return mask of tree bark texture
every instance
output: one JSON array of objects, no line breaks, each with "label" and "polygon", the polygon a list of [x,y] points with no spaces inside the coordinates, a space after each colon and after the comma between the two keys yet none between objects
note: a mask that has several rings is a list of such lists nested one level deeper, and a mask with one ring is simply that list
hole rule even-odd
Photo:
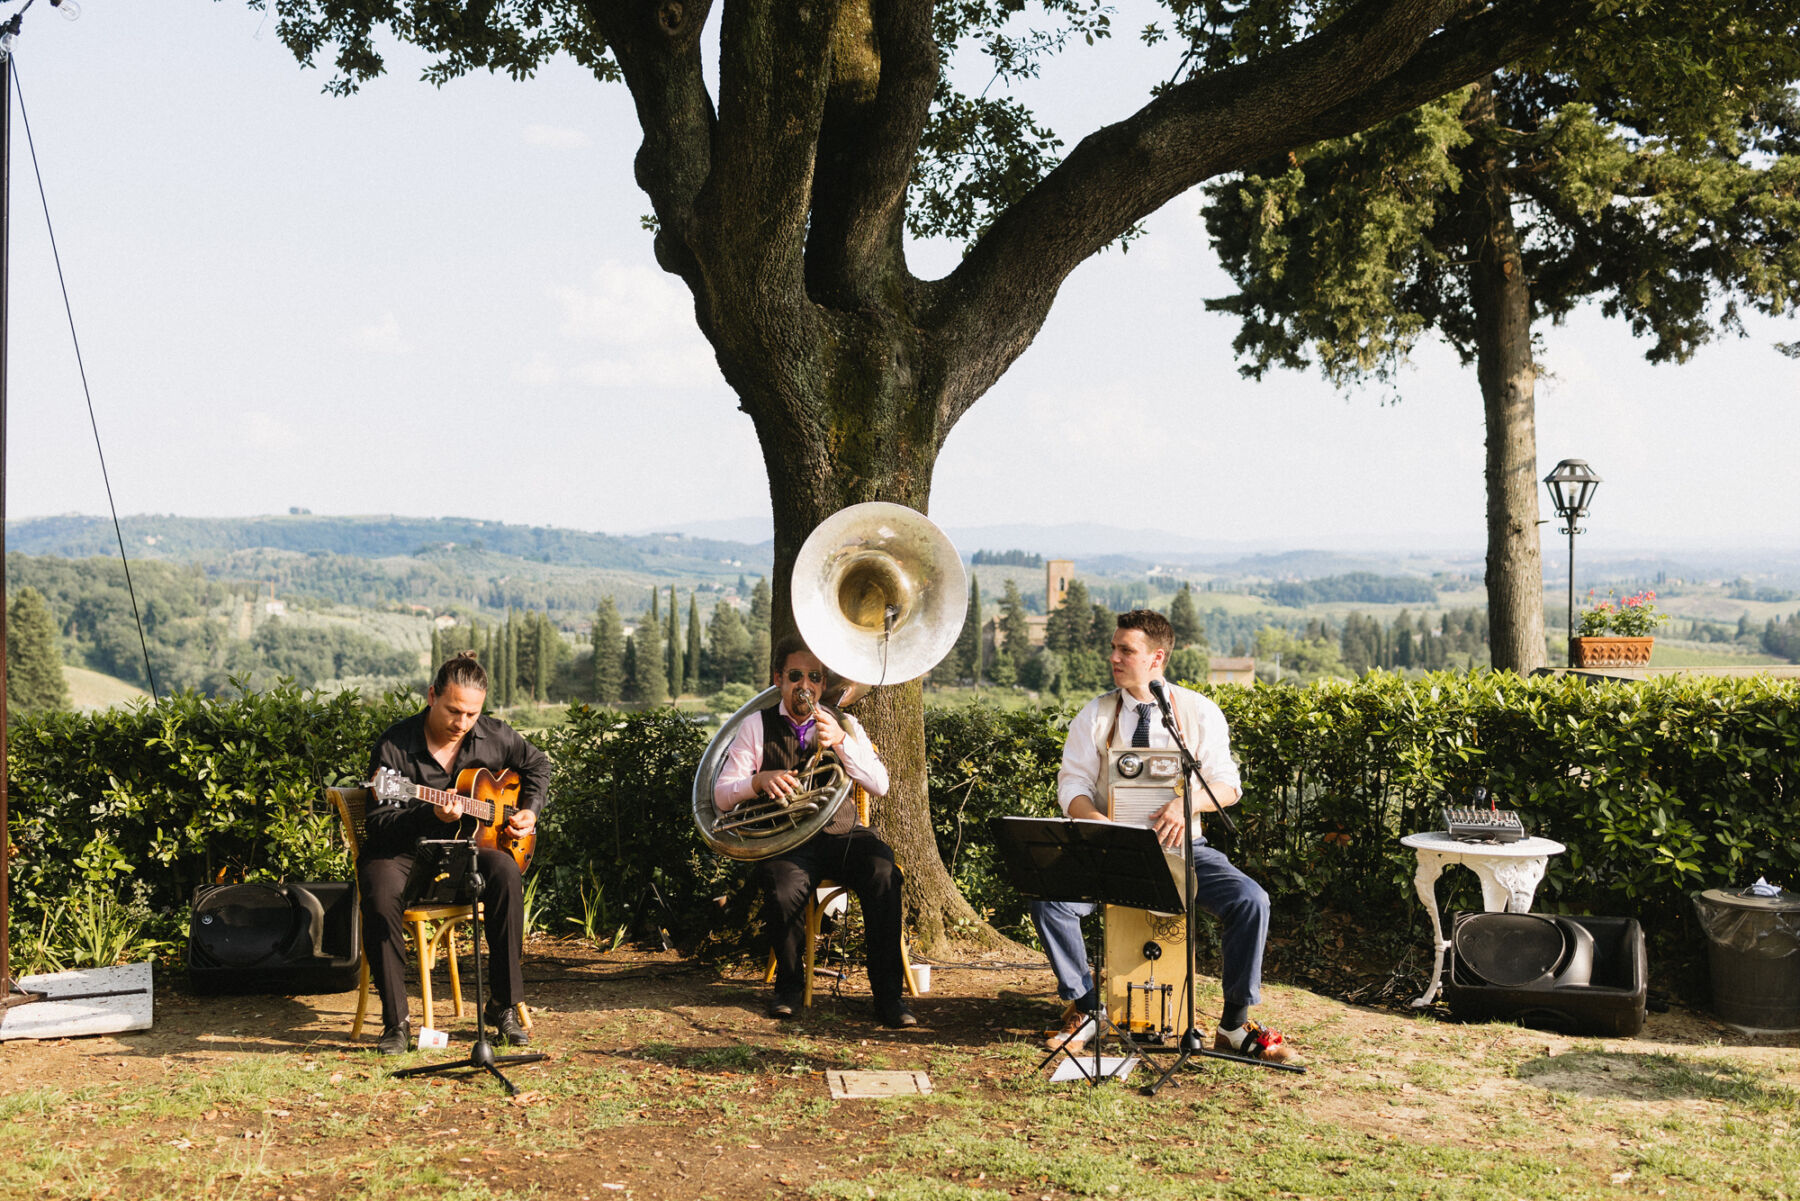
[{"label": "tree bark texture", "polygon": [[[774,636],[793,628],[788,584],[797,549],[818,522],[848,504],[881,499],[928,511],[933,463],[956,422],[1030,344],[1068,273],[1162,205],[1206,178],[1400,113],[1542,45],[1582,7],[1559,0],[1503,0],[1472,15],[1469,0],[1360,0],[1318,35],[1229,70],[1196,76],[1166,89],[1129,118],[1092,134],[998,218],[948,277],[926,282],[907,270],[903,239],[907,192],[939,69],[931,0],[724,0],[716,109],[701,69],[700,32],[713,5],[707,0],[588,0],[587,11],[623,71],[644,131],[636,172],[656,211],[658,261],[692,290],[698,322],[760,438],[774,509]],[[870,730],[892,770],[894,789],[878,823],[907,868],[907,903],[924,950],[934,951],[947,931],[978,920],[955,889],[935,850],[925,787],[921,693],[915,682],[863,702]]]},{"label": "tree bark texture", "polygon": [[1546,663],[1535,425],[1535,367],[1532,352],[1530,287],[1525,275],[1509,189],[1494,136],[1499,132],[1491,81],[1478,87],[1470,98],[1466,123],[1476,135],[1465,156],[1464,195],[1468,198],[1469,246],[1472,252],[1470,294],[1475,320],[1475,349],[1486,424],[1485,474],[1488,536],[1486,575],[1489,613],[1491,664],[1495,669],[1529,673]]}]

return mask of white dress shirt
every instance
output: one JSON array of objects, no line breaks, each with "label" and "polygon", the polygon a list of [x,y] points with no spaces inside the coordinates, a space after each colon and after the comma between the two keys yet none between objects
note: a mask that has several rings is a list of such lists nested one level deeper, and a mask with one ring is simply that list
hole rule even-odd
[{"label": "white dress shirt", "polygon": [[[761,770],[764,745],[763,720],[760,711],[753,719],[745,720],[735,733],[714,789],[715,808],[725,813],[753,795],[752,777]],[[847,737],[836,750],[849,778],[873,797],[885,796],[889,785],[888,772],[860,724],[849,714],[839,713]],[[791,718],[783,701],[777,707],[782,716]]]},{"label": "white dress shirt", "polygon": [[[1117,705],[1122,692],[1116,688],[1089,702],[1071,723],[1058,776],[1058,803],[1066,816],[1075,797],[1088,796],[1098,810],[1105,811],[1102,781],[1106,768],[1106,751],[1109,746],[1130,747],[1139,719],[1136,698],[1123,693],[1124,706]],[[1239,771],[1230,754],[1228,722],[1214,701],[1188,689],[1165,682],[1164,688],[1183,738],[1198,764],[1202,778],[1216,790],[1223,786],[1241,792]],[[1150,747],[1167,749],[1176,745],[1153,698],[1150,702]],[[1200,804],[1205,802],[1204,794],[1198,794]],[[1117,720],[1113,720],[1115,707],[1119,709]]]}]

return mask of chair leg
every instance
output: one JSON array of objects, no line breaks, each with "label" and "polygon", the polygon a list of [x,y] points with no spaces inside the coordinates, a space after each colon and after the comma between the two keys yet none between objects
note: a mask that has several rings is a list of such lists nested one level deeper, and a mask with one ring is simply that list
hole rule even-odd
[{"label": "chair leg", "polygon": [[364,1025],[371,983],[370,967],[365,952],[359,958],[358,1001],[351,1037],[353,1042],[359,1038]]},{"label": "chair leg", "polygon": [[803,1007],[810,1008],[813,1001],[817,941],[824,916],[824,906],[819,904],[816,895],[806,903],[806,932],[803,948]]},{"label": "chair leg", "polygon": [[445,943],[453,1001],[453,1015],[460,1020],[464,1015],[463,993],[460,984],[460,975],[454,928],[454,923],[449,923],[450,930]]},{"label": "chair leg", "polygon": [[520,1002],[515,1005],[521,1026],[528,1032],[533,1028],[530,1012],[528,1007],[524,1002]]},{"label": "chair leg", "polygon": [[768,958],[767,968],[765,974],[764,983],[767,985],[772,985],[776,976],[777,966],[777,958],[775,950],[771,948]]},{"label": "chair leg", "polygon": [[907,942],[903,933],[900,944],[900,951],[902,962],[904,988],[907,995],[913,997],[921,996],[914,974]]},{"label": "chair leg", "polygon": [[423,1026],[427,1029],[435,1029],[431,974],[435,961],[436,941],[427,937],[426,928],[424,921],[414,921],[413,926],[416,953],[419,969],[423,1007]]}]

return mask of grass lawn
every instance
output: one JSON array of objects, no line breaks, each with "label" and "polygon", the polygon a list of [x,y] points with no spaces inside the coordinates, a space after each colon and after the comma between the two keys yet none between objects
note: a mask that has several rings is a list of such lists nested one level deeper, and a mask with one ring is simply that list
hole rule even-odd
[{"label": "grass lawn", "polygon": [[[513,1072],[524,1093],[511,1100],[487,1078],[390,1080],[388,1067],[467,1054],[468,1021],[451,1021],[452,1049],[386,1060],[347,1040],[355,996],[192,998],[159,983],[156,1028],[144,1034],[0,1046],[0,1195],[9,1198],[529,1198],[1303,1198],[1794,1198],[1800,1175],[1800,1059],[1795,1039],[1755,1041],[1686,1011],[1655,1015],[1639,1040],[1578,1040],[1507,1026],[1459,1026],[1440,1014],[1352,1006],[1296,988],[1269,986],[1261,1013],[1297,1043],[1312,1071],[1301,1077],[1210,1061],[1152,1099],[1122,1085],[1051,1084],[1037,1068],[1036,1032],[1054,1015],[1048,969],[1016,964],[939,965],[916,1031],[882,1030],[855,983],[790,1024],[765,1019],[757,973],[536,940],[526,956],[537,1044],[551,1059]],[[824,1073],[837,1067],[928,1072],[930,1096],[834,1102]]]}]

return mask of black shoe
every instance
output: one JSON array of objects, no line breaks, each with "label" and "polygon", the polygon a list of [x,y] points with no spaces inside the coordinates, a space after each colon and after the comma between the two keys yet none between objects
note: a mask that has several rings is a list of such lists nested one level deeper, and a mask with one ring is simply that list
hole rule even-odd
[{"label": "black shoe", "polygon": [[530,1041],[529,1035],[520,1022],[515,1005],[502,1008],[489,1008],[486,1018],[487,1025],[493,1027],[499,1040],[514,1046],[528,1046]]},{"label": "black shoe", "polygon": [[902,998],[878,1003],[877,1008],[881,1023],[885,1026],[893,1028],[910,1028],[918,1025],[918,1020],[907,1004]]},{"label": "black shoe", "polygon": [[767,1009],[767,1015],[772,1018],[781,1019],[790,1019],[795,1017],[802,1005],[802,997],[796,994],[784,993],[777,993],[772,996]]},{"label": "black shoe", "polygon": [[404,1054],[410,1049],[410,1024],[404,1021],[396,1025],[385,1026],[382,1034],[375,1047],[379,1054],[388,1056]]}]

